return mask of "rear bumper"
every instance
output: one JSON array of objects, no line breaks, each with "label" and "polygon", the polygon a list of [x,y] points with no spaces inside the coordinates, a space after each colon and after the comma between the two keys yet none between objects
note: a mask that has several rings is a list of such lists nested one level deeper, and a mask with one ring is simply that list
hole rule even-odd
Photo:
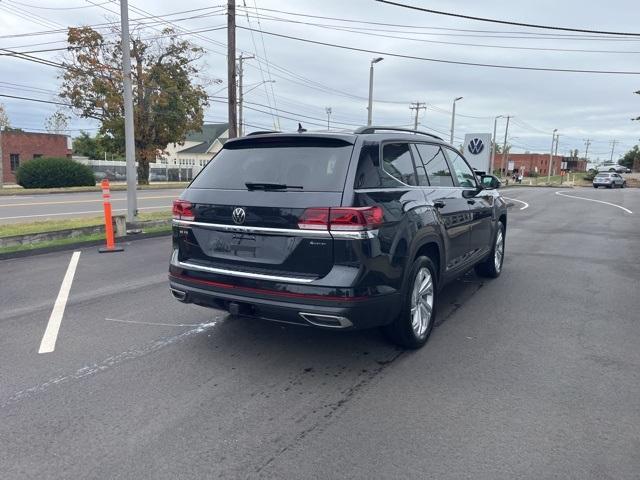
[{"label": "rear bumper", "polygon": [[337,297],[329,294],[311,293],[296,293],[289,291],[263,289],[258,286],[250,287],[190,277],[173,272],[169,276],[170,288],[174,296],[180,301],[208,307],[230,310],[238,315],[258,318],[270,321],[332,329],[361,329],[390,324],[399,313],[401,304],[399,293],[360,297],[348,296]]}]

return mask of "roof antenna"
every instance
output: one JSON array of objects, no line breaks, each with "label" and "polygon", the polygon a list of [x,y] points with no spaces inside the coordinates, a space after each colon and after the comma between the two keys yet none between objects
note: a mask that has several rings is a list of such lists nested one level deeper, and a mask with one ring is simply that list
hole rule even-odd
[{"label": "roof antenna", "polygon": [[298,125],[298,129],[297,131],[298,133],[302,133],[307,131],[301,124],[300,122]]}]

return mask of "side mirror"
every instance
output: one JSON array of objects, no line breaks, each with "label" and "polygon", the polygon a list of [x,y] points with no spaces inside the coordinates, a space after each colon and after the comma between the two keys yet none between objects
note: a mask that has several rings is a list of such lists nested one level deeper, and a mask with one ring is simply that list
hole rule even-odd
[{"label": "side mirror", "polygon": [[502,184],[498,178],[493,175],[482,175],[480,181],[481,179],[481,184],[484,189],[495,189],[499,188]]}]

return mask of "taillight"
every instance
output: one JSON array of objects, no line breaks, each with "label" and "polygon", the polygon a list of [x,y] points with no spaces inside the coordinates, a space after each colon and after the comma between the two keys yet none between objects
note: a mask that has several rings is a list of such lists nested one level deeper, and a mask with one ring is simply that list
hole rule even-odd
[{"label": "taillight", "polygon": [[329,213],[330,208],[306,208],[298,221],[298,225],[300,229],[324,230],[328,229]]},{"label": "taillight", "polygon": [[173,201],[173,208],[172,210],[174,219],[182,220],[193,221],[195,217],[192,203],[187,201],[178,199]]},{"label": "taillight", "polygon": [[375,229],[382,225],[383,221],[383,211],[381,207],[375,206],[371,207],[346,207],[324,208],[309,208],[304,211],[299,220],[298,224],[299,228],[304,229],[344,231],[357,231]]}]

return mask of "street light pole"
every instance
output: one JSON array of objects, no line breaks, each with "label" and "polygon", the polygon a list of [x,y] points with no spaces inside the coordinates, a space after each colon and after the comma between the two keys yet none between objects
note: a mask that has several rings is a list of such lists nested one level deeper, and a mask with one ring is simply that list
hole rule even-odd
[{"label": "street light pole", "polygon": [[547,183],[550,183],[551,170],[553,162],[553,154],[555,139],[557,129],[553,130],[552,140],[549,159],[548,172],[548,178]]},{"label": "street light pole", "polygon": [[503,147],[503,165],[505,177],[507,177],[508,170],[507,149],[506,150],[507,140],[508,130],[509,126],[510,116],[506,116],[507,121],[506,123],[504,140]]},{"label": "street light pole", "polygon": [[494,122],[493,136],[492,139],[493,140],[491,156],[490,165],[490,169],[489,174],[493,174],[495,166],[495,155],[497,143],[496,139],[497,121],[499,118],[503,118],[502,114],[495,117]]},{"label": "street light pole", "polygon": [[330,128],[330,117],[332,112],[332,108],[331,107],[327,107],[326,106],[325,111],[327,115],[327,129],[329,132]]},{"label": "street light pole", "polygon": [[238,59],[238,73],[237,71],[238,79],[238,121],[237,136],[242,137],[244,133],[243,120],[243,61],[249,59],[255,58],[255,55],[244,57],[242,51]]},{"label": "street light pole", "polygon": [[374,68],[374,64],[379,62],[383,60],[383,57],[378,57],[373,59],[372,60],[370,65],[369,86],[368,109],[368,117],[367,124],[369,127],[372,123],[372,113],[373,91],[373,82]]},{"label": "street light pole", "polygon": [[462,99],[464,97],[460,96],[462,97],[458,97],[453,100],[452,115],[451,121],[450,138],[450,144],[452,144],[453,146],[454,138],[455,114],[456,114],[456,103],[457,101]]},{"label": "street light pole", "polygon": [[127,221],[133,222],[137,214],[136,170],[135,159],[135,136],[133,112],[133,101],[131,71],[130,46],[128,11],[128,4],[127,0],[120,0],[121,18],[121,45],[123,61],[122,63],[123,77],[124,101],[125,125],[125,143],[126,165],[127,201]]}]

